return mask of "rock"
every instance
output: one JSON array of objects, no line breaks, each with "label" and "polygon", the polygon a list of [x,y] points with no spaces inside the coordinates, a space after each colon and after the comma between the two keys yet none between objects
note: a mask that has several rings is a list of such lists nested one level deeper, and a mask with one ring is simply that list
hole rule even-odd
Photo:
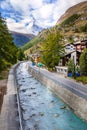
[{"label": "rock", "polygon": [[44,113],[40,112],[40,114],[39,112],[40,116],[44,116]]},{"label": "rock", "polygon": [[38,130],[38,125],[36,124],[35,123],[34,128],[36,130]]},{"label": "rock", "polygon": [[25,92],[27,91],[24,89],[20,91]]},{"label": "rock", "polygon": [[66,109],[67,107],[68,106],[63,106],[59,109]]},{"label": "rock", "polygon": [[31,95],[27,95],[30,97],[31,97]]},{"label": "rock", "polygon": [[53,102],[54,102],[54,100],[50,101]]},{"label": "rock", "polygon": [[33,114],[29,117],[32,117],[36,115],[37,114]]},{"label": "rock", "polygon": [[25,82],[23,79],[22,82]]},{"label": "rock", "polygon": [[36,92],[33,92],[33,94],[36,94]]},{"label": "rock", "polygon": [[45,103],[40,103],[43,104]]},{"label": "rock", "polygon": [[36,89],[34,88],[30,87],[32,88],[29,89]]},{"label": "rock", "polygon": [[56,118],[60,116],[56,113],[55,115],[54,113],[54,117],[56,117]]},{"label": "rock", "polygon": [[39,82],[35,83],[35,84],[39,84],[37,83]]}]

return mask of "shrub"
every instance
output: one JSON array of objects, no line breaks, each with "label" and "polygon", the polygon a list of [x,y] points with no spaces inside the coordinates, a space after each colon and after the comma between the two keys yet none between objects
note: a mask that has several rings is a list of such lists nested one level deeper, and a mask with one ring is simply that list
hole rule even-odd
[{"label": "shrub", "polygon": [[84,83],[85,84],[87,84],[87,76],[79,76],[81,77],[77,77],[76,80]]},{"label": "shrub", "polygon": [[62,23],[61,25],[63,26],[67,25],[71,25],[81,16],[77,14],[74,14],[68,18],[63,22]]},{"label": "shrub", "polygon": [[72,75],[75,79],[76,75],[76,68],[74,62],[70,59],[68,62],[67,67],[68,65],[68,73],[72,73]]},{"label": "shrub", "polygon": [[85,25],[80,27],[80,31],[83,32],[87,32],[87,24],[85,24]]},{"label": "shrub", "polygon": [[81,75],[83,75],[87,76],[87,48],[85,49],[84,50],[80,57],[80,69]]}]

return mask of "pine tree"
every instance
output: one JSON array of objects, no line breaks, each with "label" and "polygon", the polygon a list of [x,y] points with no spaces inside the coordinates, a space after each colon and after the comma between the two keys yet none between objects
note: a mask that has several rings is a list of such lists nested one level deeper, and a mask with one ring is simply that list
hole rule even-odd
[{"label": "pine tree", "polygon": [[1,14],[0,17],[0,71],[4,70],[5,69],[9,66],[10,66],[15,63],[16,63],[17,59],[16,52],[17,54],[17,47],[14,45],[12,36],[11,35],[9,32],[7,27],[6,24],[5,20],[1,17]]}]

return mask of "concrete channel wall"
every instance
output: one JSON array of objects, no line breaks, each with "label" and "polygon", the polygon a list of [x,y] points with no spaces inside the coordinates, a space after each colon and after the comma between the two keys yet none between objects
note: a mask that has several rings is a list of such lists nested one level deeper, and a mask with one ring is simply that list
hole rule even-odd
[{"label": "concrete channel wall", "polygon": [[69,107],[73,109],[74,113],[84,120],[87,121],[87,100],[81,97],[80,97],[77,95],[73,93],[69,90],[65,88],[58,83],[47,77],[43,74],[37,71],[30,66],[29,67],[29,71],[32,75],[33,76],[48,88],[56,95],[60,98],[67,104],[69,105]]}]

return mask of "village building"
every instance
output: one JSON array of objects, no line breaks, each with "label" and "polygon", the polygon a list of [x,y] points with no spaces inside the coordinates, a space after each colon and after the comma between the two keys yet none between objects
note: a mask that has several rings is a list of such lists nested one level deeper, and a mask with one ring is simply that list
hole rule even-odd
[{"label": "village building", "polygon": [[67,75],[67,72],[68,68],[66,66],[69,60],[71,59],[75,65],[79,65],[79,62],[80,56],[84,49],[87,48],[87,40],[83,40],[81,41],[77,41],[79,42],[65,44],[64,49],[65,51],[63,56],[60,61],[59,65],[57,66],[56,67],[57,72],[62,74]]}]

